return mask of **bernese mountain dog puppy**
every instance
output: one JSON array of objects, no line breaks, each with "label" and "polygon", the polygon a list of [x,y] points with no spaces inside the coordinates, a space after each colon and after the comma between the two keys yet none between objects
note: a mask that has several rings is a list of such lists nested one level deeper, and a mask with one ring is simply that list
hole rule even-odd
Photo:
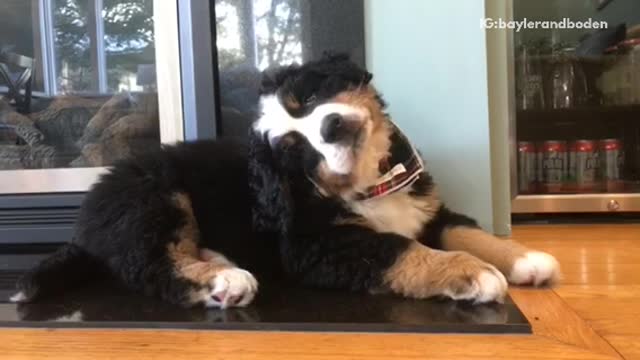
[{"label": "bernese mountain dog puppy", "polygon": [[236,307],[248,306],[258,291],[258,279],[284,279],[304,286],[376,293],[387,292],[418,299],[440,296],[479,303],[503,300],[509,283],[538,285],[555,281],[559,275],[559,265],[551,255],[529,249],[513,241],[499,239],[481,230],[473,219],[448,210],[437,195],[436,187],[417,151],[385,112],[384,100],[370,83],[372,75],[341,55],[328,55],[317,61],[264,72],[261,91],[261,111],[250,130],[249,141],[221,140],[184,143],[118,162],[90,189],[82,206],[72,242],[64,246],[22,277],[12,301],[31,302],[110,275],[131,290],[185,306]]}]

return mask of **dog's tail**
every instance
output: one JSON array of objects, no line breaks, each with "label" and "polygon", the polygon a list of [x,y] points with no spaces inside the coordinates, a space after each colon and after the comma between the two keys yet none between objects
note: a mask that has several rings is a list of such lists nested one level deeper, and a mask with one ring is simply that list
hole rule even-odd
[{"label": "dog's tail", "polygon": [[80,246],[73,244],[66,244],[61,247],[51,255],[40,262],[37,266],[30,270],[21,277],[17,284],[18,292],[10,298],[12,302],[30,302],[43,298],[63,293],[66,291],[82,285],[104,274],[104,267],[99,261]]}]

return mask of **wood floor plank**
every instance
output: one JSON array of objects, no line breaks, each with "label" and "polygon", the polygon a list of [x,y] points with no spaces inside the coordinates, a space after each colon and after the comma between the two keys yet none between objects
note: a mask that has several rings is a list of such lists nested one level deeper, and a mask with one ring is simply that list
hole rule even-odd
[{"label": "wood floor plank", "polygon": [[572,286],[568,285],[559,287],[556,291],[576,313],[591,324],[602,336],[618,335],[637,336],[640,343],[640,285],[590,285]]},{"label": "wood floor plank", "polygon": [[487,336],[479,335],[441,335],[345,334],[327,333],[319,334],[285,333],[212,332],[198,331],[164,331],[46,330],[5,330],[0,333],[0,353],[3,359],[18,360],[42,357],[49,360],[90,359],[94,360],[111,359],[188,359],[193,360],[236,359],[240,360],[269,359],[331,360],[362,359],[386,360],[393,359],[525,359],[531,360],[544,359],[562,360],[593,359],[613,359],[612,357],[564,344],[542,337],[522,335]]},{"label": "wood floor plank", "polygon": [[610,335],[606,337],[609,342],[620,352],[625,359],[630,360],[636,360],[640,359],[640,341],[637,336]]},{"label": "wood floor plank", "polygon": [[598,353],[619,357],[619,353],[586,322],[579,316],[552,290],[543,290],[511,287],[510,295],[519,306],[531,324],[534,334],[547,337]]},{"label": "wood floor plank", "polygon": [[625,243],[619,242],[615,242],[615,246],[612,246],[612,242],[596,240],[588,238],[582,239],[561,239],[545,241],[523,241],[534,249],[548,252],[560,259],[563,266],[569,265],[598,264],[640,264],[640,242],[631,242]]},{"label": "wood floor plank", "polygon": [[[531,247],[552,253],[557,257],[562,267],[564,277],[561,285],[553,289],[572,310],[626,359],[640,359],[640,259],[640,224],[628,224],[626,225],[598,225],[518,226],[514,228],[514,237]],[[516,301],[523,309],[528,307],[524,304],[530,301],[530,297]]]},{"label": "wood floor plank", "polygon": [[539,241],[554,240],[570,241],[573,240],[597,240],[609,242],[615,241],[632,242],[636,239],[640,239],[640,225],[636,224],[584,224],[576,225],[571,224],[567,225],[518,225],[513,227],[513,237],[521,241],[530,243]]},{"label": "wood floor plank", "polygon": [[631,264],[626,264],[614,262],[604,263],[585,263],[571,264],[566,261],[562,263],[562,285],[635,285],[639,283],[640,266],[640,262]]}]

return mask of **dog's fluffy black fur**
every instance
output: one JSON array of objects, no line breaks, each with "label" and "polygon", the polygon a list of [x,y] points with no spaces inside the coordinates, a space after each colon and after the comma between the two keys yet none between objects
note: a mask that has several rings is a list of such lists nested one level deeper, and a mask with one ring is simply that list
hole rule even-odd
[{"label": "dog's fluffy black fur", "polygon": [[[258,131],[254,126],[247,142],[232,140],[200,141],[165,147],[160,151],[120,161],[92,187],[82,205],[73,240],[24,276],[19,285],[18,301],[33,301],[97,279],[101,276],[113,276],[130,289],[183,305],[231,306],[248,304],[242,298],[247,291],[255,292],[255,285],[242,288],[229,303],[219,298],[234,287],[228,284],[221,295],[215,278],[221,274],[218,267],[204,280],[188,270],[206,260],[187,245],[193,243],[198,248],[212,249],[232,259],[235,264],[223,262],[221,268],[245,268],[261,279],[272,277],[285,278],[308,286],[364,291],[391,290],[406,296],[425,297],[421,294],[456,296],[463,293],[465,284],[472,287],[474,272],[465,273],[463,281],[450,292],[444,289],[427,292],[404,288],[416,285],[401,283],[401,260],[413,253],[416,241],[435,248],[443,248],[444,232],[451,228],[478,229],[474,220],[447,210],[439,201],[425,200],[424,208],[432,207],[424,218],[420,231],[411,236],[370,224],[366,216],[358,212],[343,191],[353,184],[341,185],[340,190],[326,192],[321,186],[326,179],[318,175],[318,169],[325,159],[306,135],[292,130],[274,142],[269,131]],[[265,73],[261,95],[275,95],[292,119],[301,119],[339,94],[369,87],[370,74],[342,56],[329,56],[318,61]],[[403,195],[415,199],[432,199],[435,187],[428,173],[424,173]],[[381,98],[375,93],[376,107],[384,108]],[[248,280],[229,277],[227,282]],[[177,195],[188,202],[176,202]],[[488,300],[497,300],[502,294],[498,294]]]}]

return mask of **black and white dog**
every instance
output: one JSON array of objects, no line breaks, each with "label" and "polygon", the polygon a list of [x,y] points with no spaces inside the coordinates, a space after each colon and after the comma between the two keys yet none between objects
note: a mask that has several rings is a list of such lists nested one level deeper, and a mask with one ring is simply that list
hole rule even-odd
[{"label": "black and white dog", "polygon": [[391,292],[416,299],[437,296],[481,302],[501,301],[507,290],[507,283],[536,285],[556,281],[560,270],[553,256],[528,249],[512,241],[500,240],[478,228],[474,220],[448,210],[439,200],[435,186],[419,155],[384,111],[384,103],[370,82],[372,75],[342,56],[335,55],[302,65],[285,67],[263,75],[261,94],[261,113],[253,125],[248,145],[229,140],[195,142],[169,146],[160,151],[119,162],[86,195],[73,240],[22,277],[14,302],[31,302],[107,276],[114,277],[130,289],[185,306],[200,305],[223,308],[248,305],[258,291],[257,279],[281,278],[307,286],[371,292]]}]

